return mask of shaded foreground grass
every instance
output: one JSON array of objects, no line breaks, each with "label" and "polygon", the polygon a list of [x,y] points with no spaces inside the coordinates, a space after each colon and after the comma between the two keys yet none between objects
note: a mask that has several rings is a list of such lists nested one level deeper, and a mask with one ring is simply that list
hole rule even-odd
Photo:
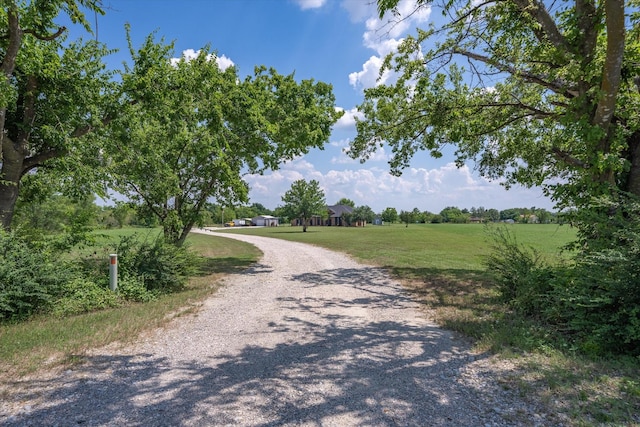
[{"label": "shaded foreground grass", "polygon": [[[490,230],[478,225],[412,224],[407,227],[396,225],[364,228],[312,227],[304,234],[299,227],[255,228],[238,229],[228,232],[253,234],[308,243],[347,253],[362,262],[385,267],[405,284],[407,289],[424,305],[426,315],[443,327],[460,332],[474,339],[479,351],[490,351],[510,360],[516,367],[501,380],[503,387],[515,389],[525,397],[541,402],[555,412],[565,414],[568,425],[583,426],[607,425],[624,426],[640,426],[640,360],[628,358],[590,359],[579,354],[565,340],[534,320],[517,316],[501,303],[490,278],[484,270],[483,259],[491,250]],[[568,226],[548,225],[508,225],[518,242],[536,249],[551,263],[571,258],[560,249],[575,238],[575,231]]]},{"label": "shaded foreground grass", "polygon": [[[162,296],[158,300],[143,304],[131,304],[126,306],[66,318],[40,317],[22,323],[0,325],[0,376],[26,374],[45,366],[50,366],[62,363],[73,363],[75,358],[86,350],[116,342],[130,342],[147,330],[162,326],[174,318],[197,310],[202,300],[216,291],[223,276],[241,271],[259,259],[260,253],[258,249],[245,243],[228,239],[199,235],[191,235],[188,240],[191,247],[205,258],[199,275],[192,278],[184,291]],[[120,232],[107,233],[113,236],[132,234],[133,230],[124,230]]]}]

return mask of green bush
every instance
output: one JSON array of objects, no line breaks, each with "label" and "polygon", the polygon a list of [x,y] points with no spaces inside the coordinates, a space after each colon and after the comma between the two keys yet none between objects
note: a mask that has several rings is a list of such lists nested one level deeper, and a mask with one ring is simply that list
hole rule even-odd
[{"label": "green bush", "polygon": [[144,282],[138,278],[127,274],[128,275],[120,275],[118,282],[117,292],[124,300],[136,302],[149,302],[155,300],[157,297],[157,292],[151,291],[146,288]]},{"label": "green bush", "polygon": [[552,287],[550,282],[555,272],[542,261],[540,254],[533,248],[526,248],[520,245],[508,229],[502,227],[493,229],[493,242],[492,253],[487,257],[486,264],[488,271],[492,273],[498,286],[498,290],[505,301],[520,312],[527,315],[539,314],[541,310],[548,300]]},{"label": "green bush", "polygon": [[62,295],[52,305],[51,312],[60,317],[79,314],[106,308],[116,307],[121,305],[121,301],[116,294],[107,287],[99,285],[92,281],[79,278],[66,283],[62,288]]},{"label": "green bush", "polygon": [[196,273],[199,259],[184,246],[179,247],[165,242],[163,238],[159,237],[150,242],[139,239],[137,235],[132,235],[121,239],[116,249],[118,256],[118,271],[131,277],[137,277],[143,282],[146,289],[150,291],[167,292],[173,292],[183,289],[188,279]]},{"label": "green bush", "polygon": [[0,319],[22,320],[37,312],[48,310],[52,301],[61,295],[63,285],[74,278],[74,269],[51,254],[46,248],[41,246],[35,247],[14,234],[0,231]]},{"label": "green bush", "polygon": [[589,355],[621,354],[640,356],[640,201],[630,196],[618,194],[614,197],[594,201],[590,208],[574,214],[573,218],[579,229],[579,238],[574,247],[579,248],[572,265],[549,266],[544,264],[535,250],[524,249],[505,231],[495,232],[493,253],[487,259],[488,270],[494,274],[500,293],[508,304],[520,313],[529,316],[534,316],[563,334],[573,343],[573,347]]}]

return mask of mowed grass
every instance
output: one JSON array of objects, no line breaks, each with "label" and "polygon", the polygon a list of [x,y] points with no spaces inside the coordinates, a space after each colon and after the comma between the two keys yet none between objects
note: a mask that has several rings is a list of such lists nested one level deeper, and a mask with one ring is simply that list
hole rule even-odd
[{"label": "mowed grass", "polygon": [[[221,278],[229,274],[237,274],[259,259],[262,253],[254,246],[238,241],[195,234],[188,237],[188,244],[205,258],[199,275],[192,278],[184,291],[164,296],[155,301],[144,304],[130,304],[126,306],[65,318],[56,318],[49,316],[41,316],[22,323],[0,325],[0,377],[13,377],[31,373],[39,369],[80,361],[88,350],[117,342],[128,343],[138,338],[141,334],[164,325],[176,317],[196,312],[204,299],[216,291],[220,285]],[[160,230],[136,229],[99,231],[101,244],[107,244],[107,237],[115,239],[120,236],[136,234],[140,239],[155,238]],[[105,270],[109,267],[105,258]]]},{"label": "mowed grass", "polygon": [[310,243],[350,254],[361,261],[392,268],[409,268],[451,271],[484,271],[484,261],[491,248],[491,230],[497,227],[503,227],[510,231],[521,244],[534,248],[552,262],[563,256],[561,248],[576,237],[575,230],[567,225],[492,224],[487,226],[475,224],[411,224],[407,227],[398,224],[381,226],[368,226],[363,228],[349,227],[309,227],[307,232],[303,233],[301,227],[292,227],[288,226],[261,228],[246,227],[227,231],[237,233],[247,233],[295,241]]},{"label": "mowed grass", "polygon": [[489,275],[485,272],[484,261],[492,249],[491,233],[494,226],[505,227],[521,246],[535,248],[549,264],[568,261],[572,255],[561,249],[576,238],[576,231],[569,226],[522,224],[485,226],[473,224],[411,224],[386,226],[368,226],[364,228],[310,227],[305,234],[300,227],[244,228],[224,232],[254,234],[317,245],[346,253],[363,262],[388,268],[423,305],[426,316],[445,328],[459,332],[472,339],[478,352],[491,354],[500,359],[507,359],[515,367],[499,379],[503,387],[515,390],[524,398],[534,400],[543,405],[566,426],[640,426],[640,360],[627,358],[591,359],[574,352],[564,338],[534,320],[520,317],[501,302]]}]

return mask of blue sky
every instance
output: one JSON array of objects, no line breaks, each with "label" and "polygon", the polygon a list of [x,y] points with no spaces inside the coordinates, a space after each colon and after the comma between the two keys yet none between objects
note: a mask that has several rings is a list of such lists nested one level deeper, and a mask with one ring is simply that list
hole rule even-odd
[{"label": "blue sky", "polygon": [[[281,74],[295,73],[297,79],[313,79],[333,84],[337,107],[347,112],[335,126],[329,142],[323,150],[316,150],[261,176],[246,176],[250,189],[250,203],[258,202],[271,209],[282,204],[281,197],[296,179],[318,180],[330,205],[345,196],[359,205],[368,205],[377,213],[388,207],[407,210],[416,208],[437,213],[448,205],[463,208],[480,207],[502,209],[533,206],[552,209],[553,203],[542,195],[539,189],[513,188],[507,191],[497,182],[486,181],[473,171],[473,163],[456,169],[451,155],[436,160],[423,153],[416,156],[411,165],[401,177],[390,176],[387,162],[389,150],[379,152],[363,165],[343,154],[350,139],[355,136],[354,114],[363,97],[363,89],[375,85],[381,60],[406,34],[414,32],[416,27],[425,27],[432,18],[428,11],[413,15],[401,24],[390,29],[384,26],[386,19],[378,19],[373,0],[103,0],[106,16],[89,17],[101,42],[120,51],[109,58],[110,65],[117,67],[128,58],[124,25],[130,23],[134,47],[138,47],[147,35],[155,31],[158,38],[175,42],[175,56],[186,55],[207,45],[217,52],[218,58],[237,67],[241,76],[250,75],[257,64],[273,67]],[[401,0],[400,10],[412,11],[413,0]]]}]

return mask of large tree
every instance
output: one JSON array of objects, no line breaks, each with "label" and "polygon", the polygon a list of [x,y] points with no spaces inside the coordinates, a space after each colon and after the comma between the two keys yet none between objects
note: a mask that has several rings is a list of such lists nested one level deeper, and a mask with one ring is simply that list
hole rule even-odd
[{"label": "large tree", "polygon": [[286,192],[282,198],[284,204],[282,208],[288,218],[298,218],[302,221],[303,232],[307,232],[307,224],[313,215],[321,215],[326,213],[326,204],[324,191],[321,189],[318,181],[312,180],[308,182],[304,180],[298,180],[293,182],[290,189]]},{"label": "large tree", "polygon": [[[506,178],[506,185],[542,186],[560,206],[588,206],[593,196],[624,192],[640,197],[640,31],[637,0],[584,0],[548,2],[537,0],[465,0],[445,1],[417,0],[418,8],[433,8],[434,25],[406,38],[395,52],[385,59],[383,70],[395,71],[397,81],[368,89],[360,109],[365,117],[357,123],[358,134],[352,143],[351,155],[365,159],[382,144],[390,144],[394,153],[390,167],[398,175],[417,151],[425,150],[438,158],[447,144],[455,146],[458,165],[473,160],[481,174],[490,178]],[[397,12],[398,0],[378,0],[380,17],[388,11]]]},{"label": "large tree", "polygon": [[110,94],[113,83],[111,74],[104,69],[102,58],[107,52],[105,47],[95,42],[84,42],[65,43],[65,28],[57,25],[54,21],[61,13],[68,15],[72,22],[82,24],[89,31],[89,26],[81,10],[82,6],[97,13],[102,13],[97,0],[56,0],[27,2],[7,0],[3,2],[0,11],[0,225],[5,230],[10,227],[21,185],[25,181],[36,181],[40,185],[54,178],[59,186],[72,176],[77,190],[91,191],[90,185],[96,181],[88,178],[94,175],[99,150],[93,131],[109,119]]},{"label": "large tree", "polygon": [[204,47],[196,58],[173,60],[173,45],[154,41],[152,34],[137,51],[131,47],[134,65],[123,74],[124,110],[113,124],[112,148],[108,155],[114,179],[114,188],[141,205],[144,211],[158,218],[164,229],[165,239],[176,244],[182,244],[191,228],[199,221],[208,200],[213,199],[225,206],[247,202],[248,187],[242,178],[244,174],[277,169],[281,163],[303,154],[313,147],[321,148],[328,140],[332,126],[341,114],[335,108],[331,85],[311,80],[296,81],[293,75],[282,76],[272,69],[257,67],[253,75],[241,80],[235,67],[220,69],[215,54]]}]

